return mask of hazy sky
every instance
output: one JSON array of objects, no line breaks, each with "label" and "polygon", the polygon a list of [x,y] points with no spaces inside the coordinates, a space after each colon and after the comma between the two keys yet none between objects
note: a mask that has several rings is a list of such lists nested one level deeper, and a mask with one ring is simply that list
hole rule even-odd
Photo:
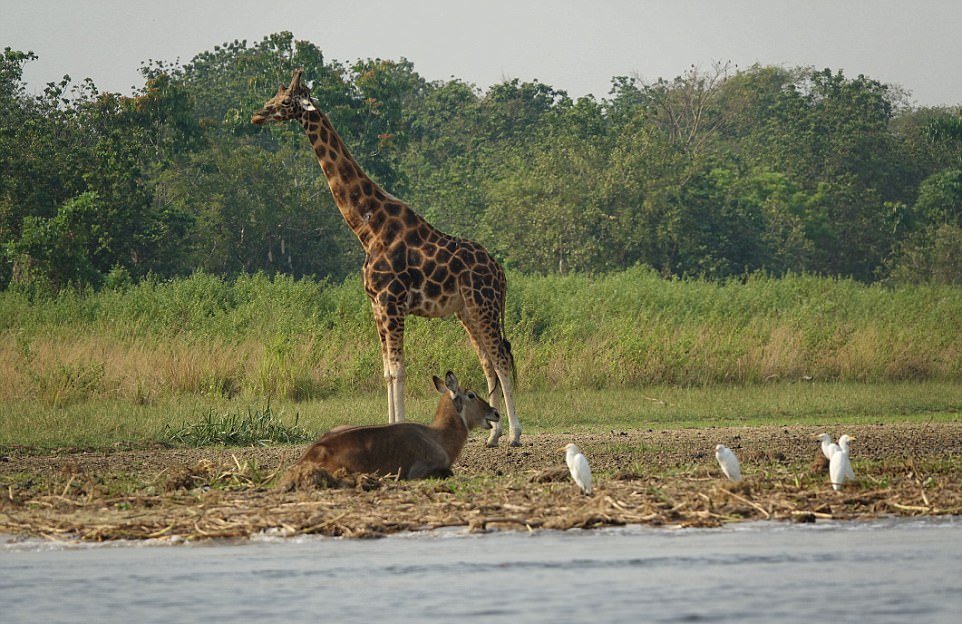
[{"label": "hazy sky", "polygon": [[645,79],[674,78],[692,64],[706,69],[714,62],[730,60],[743,68],[755,63],[841,69],[850,77],[861,74],[906,88],[918,105],[962,105],[962,0],[849,1],[843,0],[669,1],[623,0],[538,1],[524,0],[451,0],[339,1],[233,0],[0,0],[0,46],[33,51],[41,58],[28,65],[24,76],[33,92],[68,73],[76,82],[90,76],[101,90],[128,93],[143,82],[137,70],[146,59],[189,61],[195,54],[234,39],[257,40],[285,29],[320,46],[326,58],[347,62],[362,58],[408,58],[429,81],[456,77],[485,88],[506,78],[536,79],[577,97],[590,93],[607,97],[613,75],[638,75]]}]

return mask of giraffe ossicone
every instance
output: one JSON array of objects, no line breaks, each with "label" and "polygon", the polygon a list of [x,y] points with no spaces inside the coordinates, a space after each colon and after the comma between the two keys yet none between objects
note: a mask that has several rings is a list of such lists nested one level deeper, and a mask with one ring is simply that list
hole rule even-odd
[{"label": "giraffe ossicone", "polygon": [[[502,397],[510,429],[510,445],[520,446],[521,427],[513,404],[514,358],[504,332],[504,308],[507,284],[503,269],[482,245],[441,233],[402,201],[386,192],[363,171],[335,130],[327,115],[318,110],[307,87],[301,84],[302,70],[296,69],[288,86],[281,85],[276,93],[250,120],[255,124],[296,119],[304,128],[342,217],[360,241],[366,255],[362,273],[364,287],[370,301],[379,337],[388,395],[388,422],[404,421],[403,385],[404,381],[403,337],[405,316],[443,317],[454,314],[464,327],[479,358],[496,409]],[[487,440],[488,446],[496,446],[503,431],[498,421]]]}]

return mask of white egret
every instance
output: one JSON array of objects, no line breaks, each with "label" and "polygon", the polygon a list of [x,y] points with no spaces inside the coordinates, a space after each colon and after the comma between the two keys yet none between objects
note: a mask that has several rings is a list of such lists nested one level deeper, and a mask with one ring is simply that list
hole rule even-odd
[{"label": "white egret", "polygon": [[730,449],[724,445],[718,444],[715,448],[715,456],[724,474],[732,481],[736,482],[741,480],[740,465],[738,459]]},{"label": "white egret", "polygon": [[580,488],[584,494],[588,495],[592,494],[592,479],[590,467],[586,458],[575,444],[570,443],[557,450],[566,452],[566,462],[573,479]]},{"label": "white egret", "polygon": [[842,435],[838,441],[839,450],[833,454],[830,461],[829,470],[830,478],[833,489],[837,491],[841,489],[843,483],[847,480],[856,478],[849,459],[849,442],[855,440],[855,438],[847,435]]},{"label": "white egret", "polygon": [[839,450],[839,445],[833,442],[832,441],[830,436],[826,433],[822,433],[815,437],[821,442],[821,449],[826,459],[831,460],[833,454]]}]

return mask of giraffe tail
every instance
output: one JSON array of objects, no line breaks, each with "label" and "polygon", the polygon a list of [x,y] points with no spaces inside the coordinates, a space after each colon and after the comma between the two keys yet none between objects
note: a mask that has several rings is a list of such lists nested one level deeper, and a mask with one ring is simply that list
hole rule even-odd
[{"label": "giraffe tail", "polygon": [[501,299],[500,322],[499,333],[504,350],[510,366],[513,385],[517,387],[517,372],[514,357],[511,348],[511,344],[506,337],[505,328],[505,294],[503,291]]},{"label": "giraffe tail", "polygon": [[512,352],[510,343],[502,333],[502,342],[504,346],[509,362],[511,371],[512,381],[515,386],[517,385],[517,372],[514,357]]}]

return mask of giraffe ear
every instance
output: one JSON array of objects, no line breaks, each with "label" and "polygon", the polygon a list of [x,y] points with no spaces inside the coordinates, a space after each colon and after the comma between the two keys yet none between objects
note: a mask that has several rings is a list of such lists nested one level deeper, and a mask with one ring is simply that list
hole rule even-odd
[{"label": "giraffe ear", "polygon": [[311,101],[309,97],[304,97],[300,99],[300,103],[302,108],[307,111],[312,111],[316,110],[316,109]]}]

